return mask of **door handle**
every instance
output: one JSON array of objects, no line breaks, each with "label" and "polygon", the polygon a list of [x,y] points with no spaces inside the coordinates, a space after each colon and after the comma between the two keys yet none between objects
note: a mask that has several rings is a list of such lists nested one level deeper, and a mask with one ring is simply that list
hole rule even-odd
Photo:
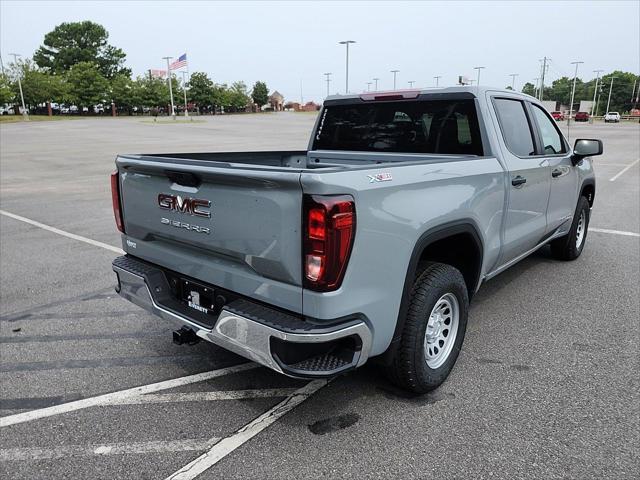
[{"label": "door handle", "polygon": [[526,184],[526,178],[523,177],[519,175],[514,178],[513,178],[511,182],[513,186],[519,186],[524,184],[525,182]]},{"label": "door handle", "polygon": [[552,177],[554,178],[558,177],[562,175],[562,170],[558,169],[554,169],[552,172]]}]

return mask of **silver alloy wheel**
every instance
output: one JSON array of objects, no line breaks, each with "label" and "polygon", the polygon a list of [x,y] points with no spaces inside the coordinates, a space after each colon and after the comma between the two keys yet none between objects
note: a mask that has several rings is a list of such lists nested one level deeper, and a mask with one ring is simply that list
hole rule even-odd
[{"label": "silver alloy wheel", "polygon": [[580,248],[584,239],[585,233],[586,216],[584,210],[582,210],[578,221],[576,232],[576,248]]},{"label": "silver alloy wheel", "polygon": [[459,304],[455,295],[451,293],[446,293],[440,297],[433,308],[429,317],[424,340],[424,350],[426,362],[429,368],[436,369],[443,365],[449,356],[455,343],[459,322]]}]

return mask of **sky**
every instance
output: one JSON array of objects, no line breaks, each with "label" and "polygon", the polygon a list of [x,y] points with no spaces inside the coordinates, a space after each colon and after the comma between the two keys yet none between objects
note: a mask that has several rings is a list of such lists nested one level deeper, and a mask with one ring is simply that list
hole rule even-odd
[{"label": "sky", "polygon": [[257,80],[265,81],[270,91],[277,90],[289,101],[322,101],[327,91],[324,73],[331,72],[330,94],[345,92],[345,47],[337,42],[344,40],[357,41],[350,47],[349,89],[353,94],[366,90],[374,77],[379,77],[378,90],[393,89],[393,70],[398,69],[397,86],[404,89],[412,79],[415,87],[434,87],[438,75],[440,86],[455,85],[460,74],[476,79],[476,66],[484,66],[479,83],[503,88],[512,83],[509,74],[516,73],[516,90],[540,75],[540,58],[551,58],[545,84],[561,76],[574,76],[573,61],[580,61],[578,76],[586,80],[593,78],[595,69],[640,72],[640,1],[438,2],[270,2],[144,1],[140,2],[50,1],[41,2],[0,0],[0,53],[5,64],[10,62],[9,52],[31,56],[42,43],[45,34],[62,22],[89,20],[102,24],[110,33],[109,42],[127,53],[126,65],[138,76],[150,69],[167,68],[161,57],[188,54],[189,72],[204,71],[218,84],[242,80],[250,87]]}]

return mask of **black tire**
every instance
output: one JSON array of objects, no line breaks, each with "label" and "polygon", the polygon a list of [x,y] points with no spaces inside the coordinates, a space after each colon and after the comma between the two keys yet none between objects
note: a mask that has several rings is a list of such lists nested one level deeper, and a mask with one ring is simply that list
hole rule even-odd
[{"label": "black tire", "polygon": [[[414,282],[410,296],[410,301],[405,320],[399,346],[387,369],[387,374],[391,381],[400,387],[418,393],[425,393],[436,388],[444,382],[454,366],[464,339],[467,324],[469,300],[466,284],[460,271],[449,265],[438,263],[427,263]],[[425,338],[428,321],[433,310],[447,294],[453,295],[457,302],[458,316],[456,336],[451,345],[451,349],[442,364],[434,369],[427,364],[427,354],[425,350]],[[443,333],[446,328],[443,323],[441,327]]]},{"label": "black tire", "polygon": [[[570,261],[577,259],[583,251],[587,237],[590,214],[590,206],[586,197],[581,196],[578,201],[572,224],[568,234],[550,242],[552,255],[559,260]],[[579,226],[581,217],[583,219],[582,230],[583,231],[581,241],[578,243]]]}]

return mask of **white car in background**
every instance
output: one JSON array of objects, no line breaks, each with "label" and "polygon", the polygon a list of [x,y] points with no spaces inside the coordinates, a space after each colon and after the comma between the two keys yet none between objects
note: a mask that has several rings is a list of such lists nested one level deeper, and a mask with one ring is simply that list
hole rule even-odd
[{"label": "white car in background", "polygon": [[609,112],[604,115],[604,119],[605,123],[613,122],[616,123],[620,122],[621,117],[619,113],[617,112]]}]

